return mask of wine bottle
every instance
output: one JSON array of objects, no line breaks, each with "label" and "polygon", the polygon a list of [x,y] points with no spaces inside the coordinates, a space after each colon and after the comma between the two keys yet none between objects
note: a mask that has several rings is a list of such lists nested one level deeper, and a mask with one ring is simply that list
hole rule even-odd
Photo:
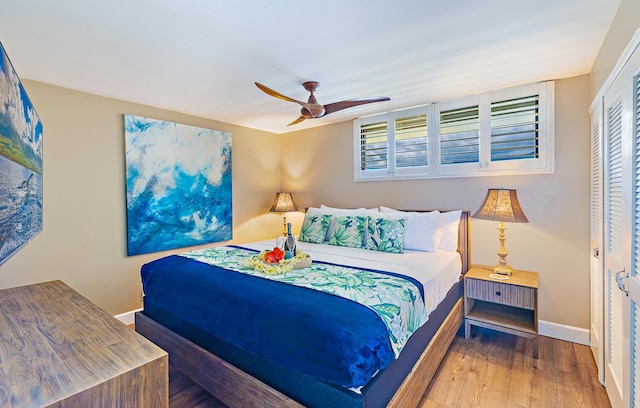
[{"label": "wine bottle", "polygon": [[296,243],[294,238],[291,232],[291,223],[287,223],[287,234],[284,245],[285,259],[289,259],[295,256],[296,248]]}]

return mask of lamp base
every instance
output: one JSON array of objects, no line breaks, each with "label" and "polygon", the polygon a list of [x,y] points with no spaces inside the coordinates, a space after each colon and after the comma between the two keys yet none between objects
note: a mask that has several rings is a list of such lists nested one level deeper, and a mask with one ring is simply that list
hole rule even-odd
[{"label": "lamp base", "polygon": [[503,275],[512,275],[512,268],[505,264],[498,264],[493,270],[495,273]]},{"label": "lamp base", "polygon": [[283,212],[282,214],[283,218],[283,232],[282,234],[285,238],[287,235],[287,228],[286,213]]},{"label": "lamp base", "polygon": [[505,233],[504,222],[500,220],[498,229],[499,231],[499,243],[500,245],[497,254],[499,258],[498,265],[494,268],[494,272],[498,274],[505,275],[512,275],[512,269],[508,265],[506,259],[508,255],[507,250],[505,246]]}]

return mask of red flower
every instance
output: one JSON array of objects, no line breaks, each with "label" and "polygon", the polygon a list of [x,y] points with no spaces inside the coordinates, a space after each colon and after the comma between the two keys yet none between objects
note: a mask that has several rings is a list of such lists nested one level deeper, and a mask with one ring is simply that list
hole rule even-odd
[{"label": "red flower", "polygon": [[275,248],[271,251],[267,251],[264,256],[264,261],[268,263],[279,263],[284,257],[284,251],[278,248],[279,247],[273,247]]}]

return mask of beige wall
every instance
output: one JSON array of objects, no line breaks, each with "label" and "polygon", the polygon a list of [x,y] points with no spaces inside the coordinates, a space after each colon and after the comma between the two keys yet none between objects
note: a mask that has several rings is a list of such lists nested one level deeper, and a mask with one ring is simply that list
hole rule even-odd
[{"label": "beige wall", "polygon": [[139,271],[142,264],[163,255],[181,250],[127,257],[126,250],[125,164],[123,114],[127,113],[231,132],[232,140],[234,242],[264,239],[264,231],[279,231],[281,219],[278,215],[266,213],[280,184],[279,136],[273,134],[70,90],[32,81],[23,81],[27,92],[44,125],[44,199],[43,232],[0,267],[0,289],[59,278],[111,314],[118,314],[141,307],[141,288]]},{"label": "beige wall", "polygon": [[637,30],[640,29],[640,1],[636,0],[622,0],[620,6],[598,55],[592,69],[591,76],[591,99],[593,99],[604,83],[627,45]]},{"label": "beige wall", "polygon": [[[401,208],[477,209],[488,187],[516,188],[530,224],[508,224],[507,241],[510,262],[515,268],[540,271],[540,319],[582,328],[588,328],[589,145],[588,106],[640,23],[640,1],[623,0],[590,75],[556,81],[556,173],[549,175],[465,178],[387,182],[353,182],[352,157],[352,122],[346,122],[279,136],[233,125],[78,92],[26,80],[24,85],[44,124],[44,231],[0,268],[0,288],[9,287],[60,278],[113,315],[140,307],[139,269],[142,264],[159,256],[181,250],[126,257],[126,239],[123,114],[128,113],[232,132],[233,138],[234,243],[270,237],[269,231],[279,230],[280,217],[266,213],[276,190],[291,190],[299,208],[324,203],[343,207],[384,205]],[[492,222],[472,220],[473,262],[491,264],[496,261],[497,233]],[[299,227],[303,216],[299,212],[288,217]]]},{"label": "beige wall", "polygon": [[[587,329],[589,320],[589,118],[587,113],[589,103],[589,75],[556,81],[555,146],[555,174],[508,177],[501,176],[379,182],[353,182],[353,159],[352,122],[347,122],[283,135],[281,140],[282,176],[282,189],[292,191],[298,207],[315,206],[322,204],[344,207],[383,205],[403,209],[465,209],[473,212],[480,206],[488,188],[499,187],[517,189],[520,202],[530,223],[526,224],[508,224],[506,241],[511,265],[516,268],[540,272],[540,289],[539,293],[540,319],[566,325]],[[497,223],[479,220],[471,220],[472,261],[481,264],[495,264],[497,260]],[[299,214],[295,218],[298,228],[302,218]]]}]

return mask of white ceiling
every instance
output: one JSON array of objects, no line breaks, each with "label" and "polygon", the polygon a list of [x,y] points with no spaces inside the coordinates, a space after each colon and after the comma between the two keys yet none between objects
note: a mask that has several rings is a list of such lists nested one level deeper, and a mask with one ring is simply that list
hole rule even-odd
[{"label": "white ceiling", "polygon": [[[526,83],[574,76],[589,73],[621,0],[325,0],[317,3],[291,0],[2,0],[0,7],[0,39],[20,77],[276,133],[292,131]],[[346,99],[388,95],[392,101],[352,108],[289,127],[285,126],[300,115],[298,105],[267,96],[253,84],[256,80],[294,99],[306,101],[308,94],[300,84],[308,79],[321,82],[316,99],[324,104]]]}]

